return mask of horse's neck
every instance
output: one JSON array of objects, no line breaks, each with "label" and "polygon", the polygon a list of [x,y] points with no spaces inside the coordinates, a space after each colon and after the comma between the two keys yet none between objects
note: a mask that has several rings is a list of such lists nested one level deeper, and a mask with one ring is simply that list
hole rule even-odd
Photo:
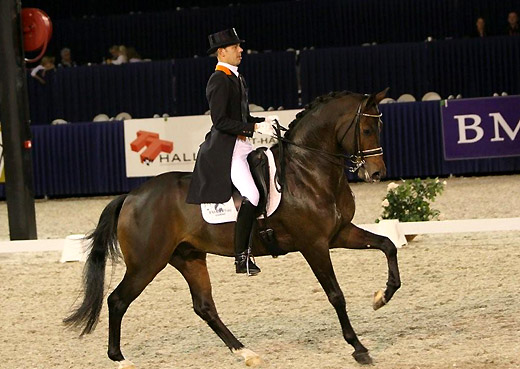
[{"label": "horse's neck", "polygon": [[[351,104],[346,102],[345,97],[326,102],[307,112],[294,128],[288,138],[292,143],[285,143],[286,181],[318,189],[323,189],[322,193],[332,193],[337,197],[342,191],[349,190],[345,173],[345,160],[339,155],[345,153],[339,144],[335,125],[344,117],[346,111],[354,109]],[[345,142],[351,142],[354,130],[349,130],[343,138]]]},{"label": "horse's neck", "polygon": [[[343,160],[332,156],[310,151],[286,143],[284,156],[285,166],[285,180],[288,186],[300,187],[312,191],[319,191],[336,196],[338,192],[348,187],[347,181],[344,171]],[[279,159],[280,151],[278,146],[273,152],[276,162],[279,163]]]}]

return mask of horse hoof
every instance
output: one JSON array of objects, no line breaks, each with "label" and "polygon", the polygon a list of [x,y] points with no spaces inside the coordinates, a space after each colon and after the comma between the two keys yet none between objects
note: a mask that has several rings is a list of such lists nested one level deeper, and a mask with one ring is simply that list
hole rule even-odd
[{"label": "horse hoof", "polygon": [[136,369],[136,366],[130,361],[128,360],[118,361],[118,369]]},{"label": "horse hoof", "polygon": [[384,292],[382,289],[374,293],[373,305],[373,309],[376,310],[377,310],[387,304],[387,303],[384,296]]},{"label": "horse hoof", "polygon": [[237,350],[235,352],[236,355],[240,356],[244,359],[246,366],[253,367],[254,367],[258,366],[262,364],[262,360],[259,355],[258,355],[251,350],[244,348]]},{"label": "horse hoof", "polygon": [[373,363],[372,359],[369,354],[368,352],[354,352],[352,355],[356,361],[357,362],[360,364],[365,365],[372,365]]}]

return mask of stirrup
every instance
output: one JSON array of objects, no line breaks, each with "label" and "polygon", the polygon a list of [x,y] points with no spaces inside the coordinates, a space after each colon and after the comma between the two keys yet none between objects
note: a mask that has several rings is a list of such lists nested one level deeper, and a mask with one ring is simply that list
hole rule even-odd
[{"label": "stirrup", "polygon": [[[237,273],[241,274],[245,273],[249,276],[253,276],[261,272],[261,270],[256,264],[254,258],[250,252],[244,251],[244,252],[236,256],[235,260],[235,264]],[[254,267],[254,270],[250,269]]]},{"label": "stirrup", "polygon": [[[247,276],[253,276],[257,274],[261,271],[259,267],[256,265],[256,261],[254,257],[251,252],[251,250],[249,247],[246,253],[246,272]],[[252,259],[252,263],[258,268],[259,272],[252,274],[250,273],[249,264],[251,259]]]}]

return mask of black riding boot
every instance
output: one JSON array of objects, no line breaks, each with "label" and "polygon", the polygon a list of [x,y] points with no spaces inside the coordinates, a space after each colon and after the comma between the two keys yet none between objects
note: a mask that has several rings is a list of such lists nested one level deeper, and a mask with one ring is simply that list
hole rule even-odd
[{"label": "black riding boot", "polygon": [[250,275],[256,275],[261,271],[259,267],[255,265],[248,255],[248,248],[250,245],[251,234],[255,218],[256,207],[246,198],[244,198],[238,213],[235,229],[235,235],[234,239],[235,243],[235,259],[236,273],[247,273]]}]

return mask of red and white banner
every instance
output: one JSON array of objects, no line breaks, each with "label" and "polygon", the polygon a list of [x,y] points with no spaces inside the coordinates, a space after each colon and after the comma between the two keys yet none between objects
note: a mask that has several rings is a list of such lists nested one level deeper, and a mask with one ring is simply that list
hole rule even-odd
[{"label": "red and white banner", "polygon": [[[127,177],[139,177],[152,176],[171,171],[184,171],[189,172],[193,171],[194,164],[199,147],[212,125],[210,115],[192,116],[128,120],[124,122],[125,153]],[[254,113],[253,116],[266,116],[275,114],[279,116],[281,124],[287,127],[294,119],[299,110],[288,110],[284,111]],[[265,146],[269,147],[277,141],[273,138],[255,134],[251,141],[255,147]]]}]

